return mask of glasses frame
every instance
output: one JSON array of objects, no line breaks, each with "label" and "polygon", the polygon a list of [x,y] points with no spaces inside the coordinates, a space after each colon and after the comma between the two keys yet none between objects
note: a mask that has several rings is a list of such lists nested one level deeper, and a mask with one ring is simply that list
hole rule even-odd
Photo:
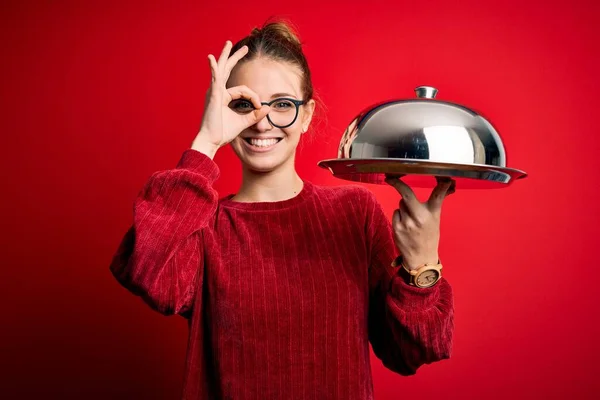
[{"label": "glasses frame", "polygon": [[272,104],[278,101],[285,100],[292,102],[295,106],[295,115],[291,123],[287,125],[281,126],[283,125],[278,125],[273,122],[267,113],[267,118],[270,124],[275,127],[282,129],[286,128],[294,124],[298,118],[299,112],[299,107],[305,104],[305,101],[286,97],[281,97],[270,101],[271,102],[261,102],[261,105],[266,105],[270,107]]}]

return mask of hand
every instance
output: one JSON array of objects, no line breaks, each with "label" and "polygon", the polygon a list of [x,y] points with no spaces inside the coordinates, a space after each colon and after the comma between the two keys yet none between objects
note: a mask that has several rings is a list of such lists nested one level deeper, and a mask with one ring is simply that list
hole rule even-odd
[{"label": "hand", "polygon": [[437,264],[439,259],[438,250],[440,234],[440,219],[442,204],[446,196],[454,193],[456,183],[453,179],[435,177],[438,183],[432,192],[428,200],[424,203],[420,202],[411,188],[397,177],[387,176],[386,182],[395,188],[401,194],[402,198],[399,203],[399,209],[394,211],[392,222],[395,244],[402,255],[406,268],[413,270],[425,263]]},{"label": "hand", "polygon": [[[238,86],[227,89],[226,84],[231,72],[234,67],[248,52],[248,47],[244,46],[231,56],[229,56],[232,46],[231,42],[227,40],[218,61],[211,53],[208,57],[212,75],[212,81],[206,95],[205,108],[200,130],[192,145],[192,148],[209,154],[212,158],[218,149],[231,141],[245,129],[255,124],[268,114],[270,107],[261,105],[260,99],[256,93],[245,86]],[[236,112],[229,107],[230,101],[242,98],[250,100],[255,109],[251,112],[242,114]]]}]

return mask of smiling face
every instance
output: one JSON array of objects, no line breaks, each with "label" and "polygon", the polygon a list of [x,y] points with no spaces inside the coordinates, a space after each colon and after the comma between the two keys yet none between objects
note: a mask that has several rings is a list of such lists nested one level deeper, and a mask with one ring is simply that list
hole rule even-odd
[{"label": "smiling face", "polygon": [[[303,131],[307,130],[314,112],[315,102],[311,99],[305,104],[300,106],[296,120],[289,127],[281,128],[273,126],[266,117],[256,124],[245,130],[231,142],[232,148],[241,161],[245,168],[257,172],[269,172],[294,162],[295,151]],[[237,65],[232,72],[227,84],[227,88],[241,85],[245,85],[258,94],[260,102],[270,102],[275,99],[286,98],[296,100],[304,100],[302,93],[302,74],[300,69],[292,64],[261,57],[244,62]],[[292,102],[282,100],[271,104],[270,118],[276,125],[286,125],[282,122],[288,120],[288,116],[292,115],[291,121],[295,112],[295,107]],[[231,104],[235,111],[246,112],[251,103],[242,101]]]}]

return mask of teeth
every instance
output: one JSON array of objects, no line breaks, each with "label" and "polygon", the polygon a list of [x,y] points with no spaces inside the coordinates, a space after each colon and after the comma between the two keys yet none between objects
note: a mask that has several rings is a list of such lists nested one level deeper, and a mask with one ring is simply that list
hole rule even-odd
[{"label": "teeth", "polygon": [[251,140],[250,138],[250,142],[253,146],[260,147],[268,147],[273,145],[277,143],[279,139],[258,139],[252,138]]}]

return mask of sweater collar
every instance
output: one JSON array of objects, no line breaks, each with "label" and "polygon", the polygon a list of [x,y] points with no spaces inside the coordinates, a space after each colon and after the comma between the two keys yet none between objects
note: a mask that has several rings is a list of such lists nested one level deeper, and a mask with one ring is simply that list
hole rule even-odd
[{"label": "sweater collar", "polygon": [[314,191],[314,186],[312,183],[303,180],[303,189],[295,196],[286,200],[271,202],[239,202],[231,200],[234,194],[228,195],[220,200],[219,205],[224,207],[252,211],[259,211],[280,210],[293,207],[304,202],[308,198],[311,196]]}]

